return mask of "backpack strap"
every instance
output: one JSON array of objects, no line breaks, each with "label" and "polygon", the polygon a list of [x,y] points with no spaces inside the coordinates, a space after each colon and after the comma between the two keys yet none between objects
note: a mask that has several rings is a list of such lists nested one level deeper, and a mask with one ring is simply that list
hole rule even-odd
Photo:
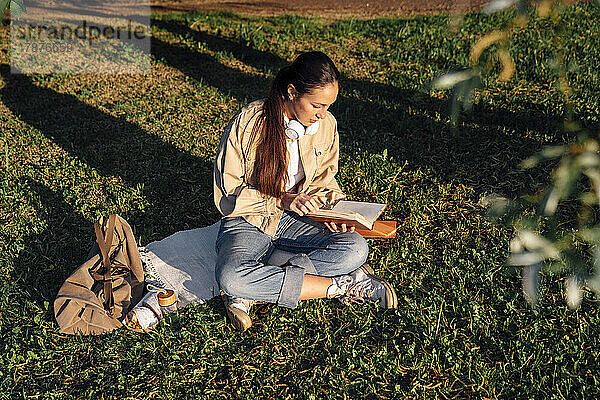
[{"label": "backpack strap", "polygon": [[104,236],[102,232],[99,221],[94,224],[97,242],[101,253],[102,261],[104,267],[103,278],[104,308],[111,317],[114,311],[114,299],[112,291],[112,267],[109,253],[112,245],[114,234],[116,219],[116,214],[110,214],[109,218],[108,227]]}]

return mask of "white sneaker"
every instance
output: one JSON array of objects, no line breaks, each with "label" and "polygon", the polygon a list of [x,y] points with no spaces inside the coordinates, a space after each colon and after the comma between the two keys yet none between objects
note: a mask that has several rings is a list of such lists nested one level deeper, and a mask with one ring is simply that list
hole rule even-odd
[{"label": "white sneaker", "polygon": [[328,289],[328,297],[338,297],[342,303],[347,304],[351,302],[359,302],[361,303],[365,301],[379,303],[379,307],[397,309],[397,296],[392,286],[385,280],[374,276],[373,271],[369,266],[365,264],[350,274],[333,278],[334,283]]},{"label": "white sneaker", "polygon": [[226,311],[230,321],[235,328],[241,332],[243,332],[252,326],[252,321],[249,315],[250,310],[255,301],[223,295],[222,297],[224,302]]}]

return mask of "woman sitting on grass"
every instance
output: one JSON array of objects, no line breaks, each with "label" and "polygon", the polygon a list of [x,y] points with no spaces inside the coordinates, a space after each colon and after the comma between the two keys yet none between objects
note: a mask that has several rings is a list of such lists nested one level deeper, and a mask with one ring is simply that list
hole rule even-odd
[{"label": "woman sitting on grass", "polygon": [[[309,52],[299,55],[292,64],[281,69],[275,78],[267,99],[254,101],[238,112],[225,129],[217,153],[214,172],[214,201],[223,216],[215,245],[217,253],[216,279],[226,296],[227,313],[235,327],[243,331],[251,325],[249,310],[255,301],[273,303],[294,309],[300,300],[318,298],[338,298],[344,302],[351,300],[365,300],[379,303],[383,308],[397,308],[395,291],[385,280],[374,277],[373,272],[365,263],[368,255],[367,241],[350,226],[325,223],[328,230],[322,229],[323,225],[304,215],[345,197],[334,178],[338,168],[339,141],[335,117],[327,111],[338,95],[339,73],[331,59],[322,52]],[[281,266],[266,263],[275,247],[298,254]]]}]

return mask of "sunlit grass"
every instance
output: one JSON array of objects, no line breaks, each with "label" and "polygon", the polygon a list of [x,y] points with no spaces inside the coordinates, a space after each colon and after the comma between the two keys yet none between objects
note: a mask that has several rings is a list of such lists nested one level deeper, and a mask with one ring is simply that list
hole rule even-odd
[{"label": "sunlit grass", "polygon": [[[153,63],[150,75],[72,75],[10,76],[6,51],[1,53],[0,114],[0,275],[5,281],[0,290],[0,398],[387,398],[591,398],[598,395],[599,316],[597,303],[589,293],[579,311],[568,311],[561,294],[561,281],[545,286],[541,308],[532,312],[522,295],[518,273],[505,265],[510,232],[487,221],[477,204],[481,196],[493,192],[509,197],[537,190],[547,179],[548,170],[520,171],[517,164],[545,144],[566,141],[561,129],[563,108],[546,64],[550,50],[539,22],[519,33],[512,48],[518,69],[516,79],[505,85],[488,78],[485,89],[477,93],[474,109],[456,127],[450,123],[445,92],[429,92],[427,82],[446,71],[467,66],[468,48],[485,32],[502,27],[511,15],[467,16],[458,31],[449,31],[447,16],[332,22],[295,16],[267,18],[245,17],[226,12],[155,16],[153,23]],[[396,240],[371,242],[370,265],[398,289],[399,311],[384,313],[372,307],[344,306],[327,300],[305,302],[295,310],[267,306],[254,312],[255,326],[241,336],[227,324],[221,303],[217,301],[169,317],[153,334],[141,335],[123,330],[102,338],[68,337],[59,333],[51,305],[62,282],[85,258],[93,240],[92,221],[101,214],[117,212],[129,220],[141,245],[181,230],[208,225],[220,218],[212,200],[212,164],[222,128],[245,102],[265,96],[272,75],[299,52],[316,49],[328,52],[343,72],[342,91],[332,111],[338,120],[341,140],[340,183],[351,198],[389,203],[385,217],[400,222]],[[579,118],[597,130],[598,117],[599,11],[589,4],[568,10],[569,48],[575,64],[571,77],[578,91],[574,101]],[[8,30],[3,26],[1,43],[7,47]]]}]

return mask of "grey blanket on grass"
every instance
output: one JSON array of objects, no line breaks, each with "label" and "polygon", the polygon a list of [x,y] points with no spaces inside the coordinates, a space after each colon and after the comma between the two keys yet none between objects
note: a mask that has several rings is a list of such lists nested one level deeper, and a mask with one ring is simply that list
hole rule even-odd
[{"label": "grey blanket on grass", "polygon": [[[178,306],[182,308],[191,303],[204,303],[219,294],[219,287],[215,277],[215,267],[217,259],[215,244],[220,225],[220,221],[210,226],[177,232],[159,241],[155,241],[139,248],[145,271],[154,277],[159,285],[176,291],[178,298]],[[295,254],[276,249],[267,262],[272,265],[282,265]],[[150,277],[149,282],[153,282]]]}]

